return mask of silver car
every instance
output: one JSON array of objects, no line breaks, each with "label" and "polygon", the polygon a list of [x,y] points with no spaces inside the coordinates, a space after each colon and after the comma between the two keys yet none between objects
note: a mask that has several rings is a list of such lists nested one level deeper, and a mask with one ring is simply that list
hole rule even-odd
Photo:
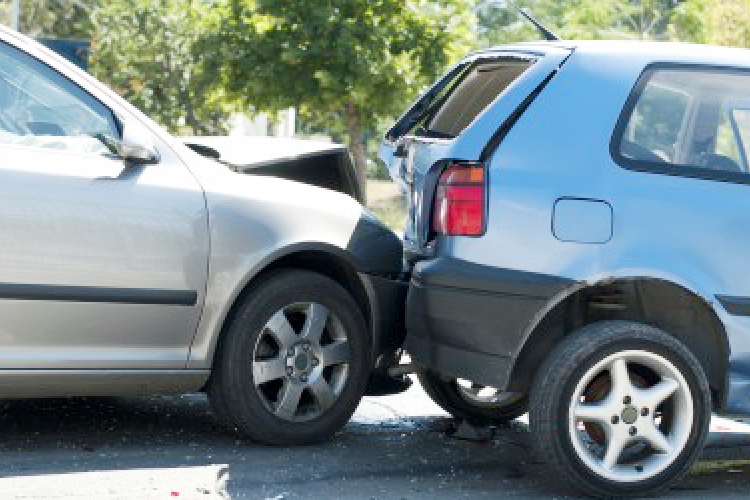
[{"label": "silver car", "polygon": [[401,342],[397,311],[404,295],[398,279],[402,268],[402,247],[398,238],[345,193],[265,175],[241,175],[195,153],[95,79],[32,40],[0,28],[0,362],[0,398],[163,393],[205,390],[218,417],[229,427],[253,439],[269,444],[301,444],[325,439],[348,421],[374,369],[386,364]]}]

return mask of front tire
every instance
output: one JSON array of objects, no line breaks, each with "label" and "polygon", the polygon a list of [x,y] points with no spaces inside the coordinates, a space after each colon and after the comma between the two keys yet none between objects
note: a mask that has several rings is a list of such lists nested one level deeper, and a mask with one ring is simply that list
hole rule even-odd
[{"label": "front tire", "polygon": [[609,321],[589,325],[563,339],[543,364],[535,380],[530,397],[530,425],[538,455],[552,466],[556,474],[587,494],[599,497],[650,495],[669,487],[685,475],[700,453],[707,437],[711,413],[709,386],[700,364],[688,349],[675,338],[654,327],[626,321]]},{"label": "front tire", "polygon": [[321,442],[343,427],[352,415],[364,392],[369,372],[369,337],[366,324],[357,304],[343,287],[325,276],[303,270],[285,270],[271,273],[258,283],[240,305],[218,345],[213,371],[207,387],[207,393],[215,413],[225,425],[257,442],[272,445],[302,445]]}]

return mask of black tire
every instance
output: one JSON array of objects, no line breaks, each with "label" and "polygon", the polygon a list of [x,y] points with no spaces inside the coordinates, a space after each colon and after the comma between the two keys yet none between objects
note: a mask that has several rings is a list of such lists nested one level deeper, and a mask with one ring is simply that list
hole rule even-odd
[{"label": "black tire", "polygon": [[429,397],[439,406],[454,417],[465,420],[474,425],[502,425],[521,416],[527,412],[528,402],[527,397],[520,397],[501,403],[480,403],[471,401],[464,395],[455,378],[446,377],[431,371],[425,371],[418,374],[420,384]]},{"label": "black tire", "polygon": [[[554,471],[549,476],[563,479],[576,489],[593,496],[606,498],[630,496],[652,495],[669,487],[684,476],[702,451],[708,432],[711,414],[711,397],[705,374],[693,354],[679,341],[661,330],[644,324],[622,321],[607,321],[587,326],[571,334],[560,342],[541,366],[533,385],[530,397],[530,427],[538,457],[549,464]],[[672,457],[666,456],[664,469],[655,468],[651,476],[644,476],[644,480],[614,480],[598,473],[586,463],[574,446],[568,418],[571,402],[576,399],[575,392],[584,382],[586,375],[597,372],[597,364],[621,353],[624,357],[628,351],[643,351],[669,362],[683,378],[684,384],[677,383],[681,394],[689,394],[692,399],[693,421],[681,431],[686,436],[684,446],[675,448]],[[650,425],[647,419],[662,413],[662,423],[653,424],[657,429],[670,419],[669,410],[660,405],[649,418],[636,414],[634,425]],[[634,379],[631,370],[642,369],[637,363],[626,359],[626,369],[632,385]],[[624,408],[618,420],[613,417],[611,423],[629,426]],[[631,467],[630,461],[622,464],[615,457],[614,468]],[[632,462],[633,471],[642,472],[637,462]],[[648,455],[653,457],[664,456],[654,453],[655,447]],[[690,408],[688,397],[683,399],[686,408]],[[628,458],[627,453],[621,452],[620,459]],[[644,459],[639,453],[632,453],[639,460]],[[631,403],[628,395],[622,403]],[[628,420],[633,419],[633,413],[628,413]],[[610,368],[607,376],[614,377]],[[581,404],[586,404],[585,397]]]},{"label": "black tire", "polygon": [[[306,445],[324,441],[344,426],[355,410],[364,392],[369,372],[369,336],[366,324],[357,304],[343,287],[325,276],[302,270],[283,270],[270,273],[259,282],[243,300],[219,341],[211,375],[206,390],[211,405],[220,422],[241,435],[260,443],[271,445]],[[320,414],[308,419],[293,417],[285,418],[274,413],[264,392],[255,384],[253,366],[261,335],[267,335],[268,321],[280,311],[292,304],[308,302],[323,305],[327,310],[328,318],[335,318],[338,331],[344,331],[348,344],[347,365],[343,365],[346,375],[329,407],[320,410]],[[312,393],[303,392],[299,402],[306,398],[315,404]],[[274,355],[274,362],[286,355],[280,351]],[[290,383],[288,374],[279,380],[281,384]],[[308,354],[309,358],[317,363],[317,358]],[[330,328],[327,322],[322,335]],[[286,386],[278,388],[279,396]],[[307,369],[316,370],[310,363]],[[321,361],[320,370],[326,369]]]}]

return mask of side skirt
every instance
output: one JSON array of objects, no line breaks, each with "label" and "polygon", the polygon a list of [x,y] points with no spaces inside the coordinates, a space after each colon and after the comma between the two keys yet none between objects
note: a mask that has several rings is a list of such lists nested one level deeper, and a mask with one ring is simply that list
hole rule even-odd
[{"label": "side skirt", "polygon": [[0,370],[0,398],[11,399],[82,396],[115,396],[163,394],[193,392],[201,389],[208,379],[210,371],[206,370],[23,370]]}]

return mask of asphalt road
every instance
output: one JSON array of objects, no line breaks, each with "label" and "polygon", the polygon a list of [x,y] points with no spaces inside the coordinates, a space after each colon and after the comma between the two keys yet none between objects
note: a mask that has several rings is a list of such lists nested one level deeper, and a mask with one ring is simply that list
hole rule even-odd
[{"label": "asphalt road", "polygon": [[[366,398],[346,429],[325,445],[291,449],[263,447],[228,435],[215,423],[203,395],[169,397],[18,401],[0,403],[0,499],[199,499],[349,499],[574,498],[550,479],[543,464],[536,462],[530,451],[528,430],[522,421],[493,432],[489,440],[474,442],[447,436],[454,423],[416,387],[404,394],[385,398]],[[750,489],[750,432],[750,427],[715,419],[711,444],[693,473],[665,498],[746,498]]]}]

